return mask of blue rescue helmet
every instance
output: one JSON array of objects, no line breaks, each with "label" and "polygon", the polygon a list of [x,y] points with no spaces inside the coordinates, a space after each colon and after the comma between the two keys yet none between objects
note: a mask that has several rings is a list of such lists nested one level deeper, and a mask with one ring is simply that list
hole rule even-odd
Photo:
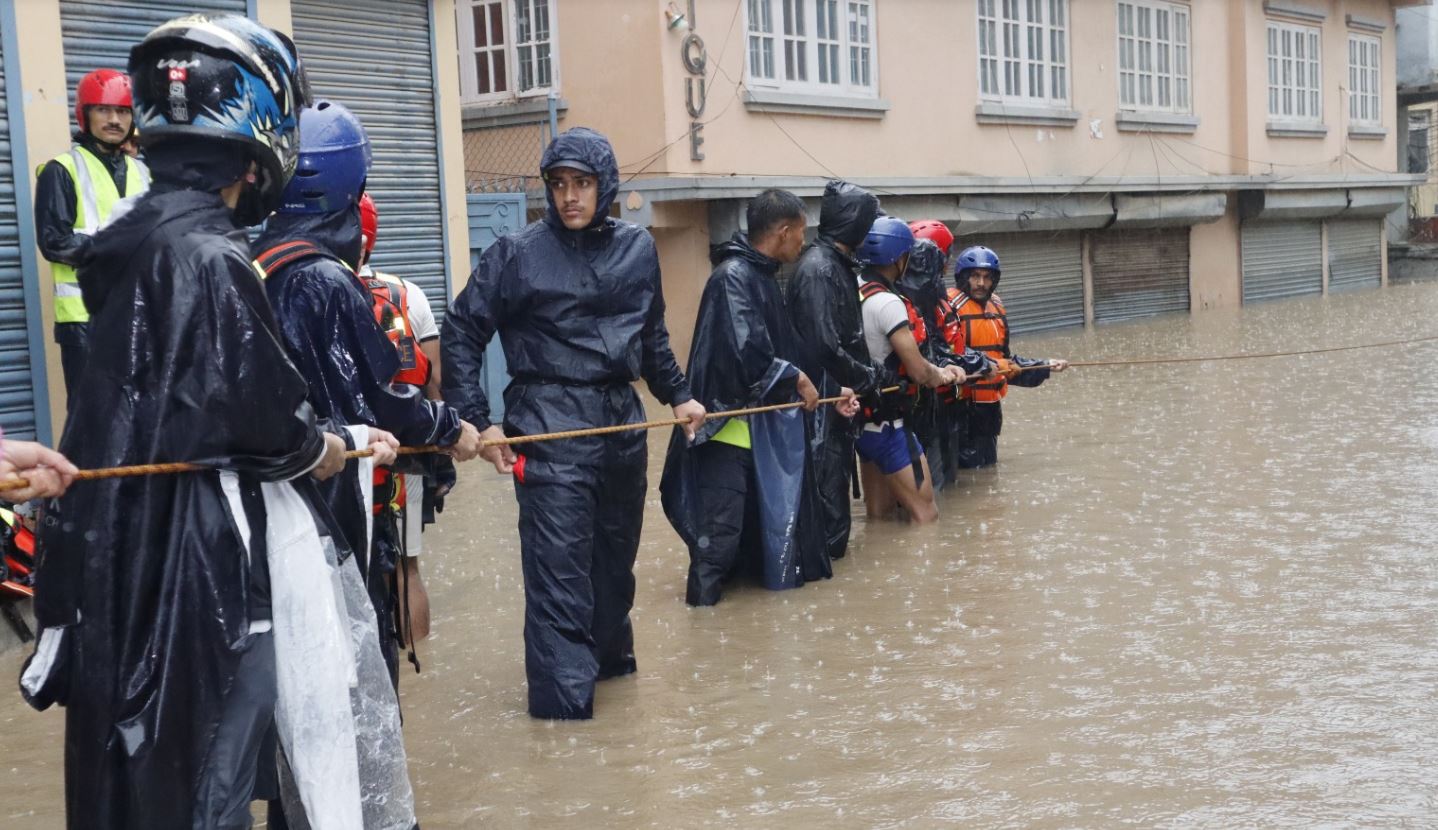
[{"label": "blue rescue helmet", "polygon": [[301,118],[299,159],[295,173],[284,193],[280,212],[291,214],[327,214],[357,205],[363,192],[372,158],[370,141],[359,119],[340,103],[321,99],[304,111]]},{"label": "blue rescue helmet", "polygon": [[914,234],[906,223],[896,217],[881,215],[875,219],[864,240],[855,251],[855,258],[870,265],[885,266],[898,262],[904,255],[909,253],[915,242]]},{"label": "blue rescue helmet", "polygon": [[955,266],[955,278],[958,289],[963,290],[966,279],[965,272],[976,269],[986,269],[992,272],[994,286],[998,284],[1001,274],[1001,267],[998,255],[992,250],[983,246],[971,246],[962,251],[957,259]]}]

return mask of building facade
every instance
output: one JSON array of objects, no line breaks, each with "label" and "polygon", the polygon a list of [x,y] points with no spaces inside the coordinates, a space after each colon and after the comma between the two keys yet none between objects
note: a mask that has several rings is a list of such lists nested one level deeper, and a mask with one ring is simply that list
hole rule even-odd
[{"label": "building facade", "polygon": [[531,216],[542,203],[535,167],[550,127],[593,126],[612,138],[624,172],[619,212],[653,229],[663,260],[672,335],[684,351],[714,244],[741,227],[743,200],[767,186],[787,187],[816,204],[825,178],[841,176],[875,190],[887,212],[909,219],[936,218],[949,224],[963,244],[988,244],[1005,260],[1003,293],[1018,332],[1113,321],[1156,313],[1231,307],[1268,298],[1382,285],[1386,275],[1384,215],[1403,204],[1412,176],[1400,171],[1395,100],[1395,10],[1413,0],[691,0],[668,3],[645,0],[456,0],[466,165],[470,193],[528,192]]},{"label": "building facade", "polygon": [[157,24],[186,13],[241,13],[291,35],[299,46],[315,95],[343,102],[365,121],[376,151],[368,185],[383,214],[375,262],[421,284],[438,300],[464,281],[469,264],[454,0],[12,0],[0,1],[0,110],[6,117],[0,124],[0,427],[10,436],[52,440],[59,435],[65,405],[57,350],[49,337],[53,316],[50,268],[34,247],[32,200],[36,167],[69,147],[75,82],[94,68],[127,66],[129,49]]}]

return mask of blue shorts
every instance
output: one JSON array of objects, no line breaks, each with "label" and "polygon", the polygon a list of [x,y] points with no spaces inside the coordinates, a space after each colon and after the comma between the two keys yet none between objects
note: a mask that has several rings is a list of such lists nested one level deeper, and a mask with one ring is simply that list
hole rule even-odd
[{"label": "blue shorts", "polygon": [[861,461],[875,464],[883,474],[890,475],[910,466],[914,460],[923,455],[922,448],[912,441],[911,435],[904,426],[890,422],[882,425],[880,430],[865,428],[861,433],[855,446]]}]

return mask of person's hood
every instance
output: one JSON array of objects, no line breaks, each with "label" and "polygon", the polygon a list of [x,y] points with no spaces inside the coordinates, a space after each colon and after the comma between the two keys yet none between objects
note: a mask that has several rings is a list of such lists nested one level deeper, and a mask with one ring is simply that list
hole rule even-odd
[{"label": "person's hood", "polygon": [[275,213],[269,217],[254,248],[257,255],[277,244],[299,239],[313,243],[337,257],[356,271],[359,267],[363,243],[359,207],[357,203],[339,211],[322,214]]},{"label": "person's hood", "polygon": [[737,231],[730,240],[713,247],[710,254],[711,264],[717,266],[730,259],[740,259],[763,273],[772,275],[778,271],[781,266],[780,262],[760,252],[751,245],[746,235]]},{"label": "person's hood", "polygon": [[832,180],[827,183],[822,202],[817,236],[855,248],[863,242],[879,213],[879,200],[871,193],[857,186],[842,180]]},{"label": "person's hood", "polygon": [[194,218],[207,214],[213,214],[213,229],[223,231],[237,230],[230,210],[215,192],[173,188],[166,191],[152,191],[132,201],[126,199],[119,204],[129,208],[122,211],[118,205],[110,223],[96,235],[86,260],[87,264],[78,269],[77,275],[85,305],[92,316],[97,315],[111,292],[120,283],[119,277],[154,230],[178,218]]},{"label": "person's hood", "polygon": [[932,296],[936,298],[943,293],[943,278],[946,262],[946,258],[942,250],[932,241],[925,239],[916,241],[910,253],[907,269],[899,281],[899,287],[905,291],[906,296],[915,297],[910,292],[921,292],[924,297]]},{"label": "person's hood", "polygon": [[[540,164],[541,173],[557,166],[569,166],[593,172],[598,181],[598,197],[595,215],[586,230],[604,226],[609,218],[609,211],[619,191],[619,173],[617,161],[611,144],[605,136],[589,128],[575,127],[560,134],[544,151]],[[553,196],[546,186],[546,199],[548,206],[546,221],[554,228],[564,231],[565,227],[554,203]]]}]

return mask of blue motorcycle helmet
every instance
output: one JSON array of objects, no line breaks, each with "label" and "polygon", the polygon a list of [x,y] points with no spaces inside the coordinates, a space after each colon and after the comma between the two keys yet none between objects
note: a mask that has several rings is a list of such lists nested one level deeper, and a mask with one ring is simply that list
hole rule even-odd
[{"label": "blue motorcycle helmet", "polygon": [[885,266],[896,263],[913,248],[915,238],[907,223],[895,217],[882,215],[874,221],[864,240],[855,251],[855,258],[870,265]]},{"label": "blue motorcycle helmet", "polygon": [[356,206],[363,192],[372,158],[371,144],[359,119],[340,103],[320,99],[301,116],[299,157],[295,173],[284,192],[279,212],[289,214],[328,214]]},{"label": "blue motorcycle helmet", "polygon": [[965,273],[970,270],[979,269],[988,269],[992,274],[993,286],[997,287],[1001,274],[1001,265],[998,255],[992,250],[983,246],[971,246],[962,251],[956,261],[954,274],[957,287],[961,290],[965,288],[966,278]]},{"label": "blue motorcycle helmet", "polygon": [[173,19],[153,29],[131,50],[128,67],[132,82],[134,122],[144,148],[171,139],[222,141],[240,146],[257,165],[257,191],[264,214],[275,209],[294,171],[300,144],[300,113],[310,102],[310,90],[292,40],[241,15],[192,15]]}]

